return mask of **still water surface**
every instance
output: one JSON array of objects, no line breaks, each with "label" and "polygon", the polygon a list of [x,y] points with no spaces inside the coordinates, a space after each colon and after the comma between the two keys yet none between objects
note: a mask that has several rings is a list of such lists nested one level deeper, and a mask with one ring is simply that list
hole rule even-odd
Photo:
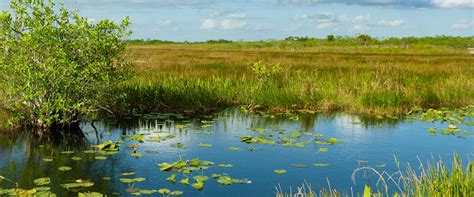
[{"label": "still water surface", "polygon": [[[183,191],[183,196],[274,196],[278,184],[284,190],[297,187],[306,181],[311,184],[314,189],[327,188],[329,180],[331,188],[344,192],[361,191],[364,184],[375,184],[374,176],[369,179],[362,174],[357,174],[355,184],[351,177],[355,168],[367,165],[390,172],[396,170],[394,155],[403,163],[409,162],[416,168],[420,160],[424,162],[440,158],[449,164],[455,151],[465,160],[474,156],[474,135],[432,135],[426,130],[431,127],[447,128],[450,123],[413,121],[390,119],[369,119],[345,114],[327,115],[305,115],[296,120],[285,118],[272,118],[243,113],[237,110],[227,110],[211,118],[187,119],[181,117],[156,115],[119,121],[104,121],[95,123],[96,130],[88,123],[81,125],[85,137],[57,136],[44,136],[40,138],[30,132],[11,134],[0,134],[0,175],[18,182],[20,187],[27,189],[35,187],[31,180],[43,177],[51,177],[51,190],[59,196],[75,196],[77,191],[64,189],[59,185],[79,179],[92,181],[96,185],[83,189],[110,195],[131,196],[126,191],[131,185],[119,181],[121,172],[136,172],[132,177],[144,177],[146,181],[134,184],[133,188],[146,189],[156,189],[165,188]],[[158,164],[165,162],[170,163],[180,160],[189,160],[193,158],[215,162],[206,170],[187,174],[193,184],[192,176],[207,175],[210,179],[204,183],[204,188],[200,191],[178,182],[185,176],[177,172],[176,184],[165,180],[173,173],[160,171]],[[119,152],[113,155],[105,155],[107,160],[95,160],[99,153],[87,154],[82,152],[109,140],[124,140]],[[247,144],[240,141],[240,135],[260,136],[263,130],[269,139],[275,140],[276,144]],[[212,178],[211,174],[226,174],[234,178],[250,180],[248,184],[221,185]],[[310,142],[303,147],[286,147],[279,143],[284,136],[290,139],[293,131],[301,134],[295,142]],[[144,133],[144,142],[140,144],[136,151],[144,155],[138,158],[130,155],[132,151],[130,147],[138,143],[124,136]],[[315,136],[321,136],[322,140],[333,138],[344,142],[333,144],[315,144]],[[152,137],[174,134],[174,138],[158,142],[149,141]],[[10,182],[2,181],[0,188],[8,188],[15,187]],[[458,124],[461,130],[471,131],[473,126]],[[61,166],[69,166],[73,170],[65,172],[57,170]],[[185,144],[185,148],[171,147],[177,143]],[[284,169],[288,172],[284,174],[274,173],[278,169]],[[219,167],[218,164],[233,164],[230,168]],[[298,168],[291,164],[304,164],[308,168]],[[315,167],[316,163],[330,164],[324,167]],[[228,150],[229,147],[239,147],[239,151]],[[200,143],[211,144],[212,147],[199,146]],[[74,156],[83,158],[79,161],[71,160]],[[53,162],[47,162],[43,159],[53,157]],[[63,151],[75,151],[71,154],[64,154]],[[327,148],[327,152],[321,152],[319,148]],[[248,147],[255,148],[250,152]],[[110,180],[103,179],[110,176]]]}]

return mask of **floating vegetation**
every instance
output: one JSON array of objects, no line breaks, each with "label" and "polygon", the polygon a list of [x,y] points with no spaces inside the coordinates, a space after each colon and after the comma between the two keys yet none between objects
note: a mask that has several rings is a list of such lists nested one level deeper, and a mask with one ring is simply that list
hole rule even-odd
[{"label": "floating vegetation", "polygon": [[147,179],[141,177],[139,178],[122,178],[118,179],[121,181],[119,182],[126,183],[132,183],[143,182]]},{"label": "floating vegetation", "polygon": [[278,174],[282,174],[287,173],[287,170],[281,169],[277,169],[279,170],[274,170],[274,172]]},{"label": "floating vegetation", "polygon": [[62,166],[57,169],[60,171],[68,171],[72,170],[72,168],[68,166]]},{"label": "floating vegetation", "polygon": [[171,147],[178,148],[186,148],[187,146],[186,145],[179,142],[178,143],[174,143],[170,145]]},{"label": "floating vegetation", "polygon": [[74,182],[72,183],[61,184],[60,186],[67,189],[77,188],[81,188],[90,187],[94,186],[94,183],[88,180],[83,180],[79,179]]},{"label": "floating vegetation", "polygon": [[231,164],[218,164],[219,167],[228,168],[230,168],[234,166]]},{"label": "floating vegetation", "polygon": [[97,160],[105,160],[108,158],[104,156],[95,156],[94,159]]},{"label": "floating vegetation", "polygon": [[328,148],[319,148],[319,152],[327,152],[328,150]]},{"label": "floating vegetation", "polygon": [[198,145],[198,146],[203,147],[212,147],[212,145],[210,144],[201,143],[199,144]]},{"label": "floating vegetation", "polygon": [[166,178],[166,180],[171,182],[174,183],[176,182],[176,174],[172,174],[172,175]]},{"label": "floating vegetation", "polygon": [[321,163],[312,164],[315,166],[318,167],[325,167],[330,165],[331,164]]},{"label": "floating vegetation", "polygon": [[211,131],[207,130],[194,130],[194,133],[197,134],[211,135],[215,134]]},{"label": "floating vegetation", "polygon": [[203,188],[204,182],[200,181],[196,181],[198,182],[192,184],[191,186],[196,189],[198,190],[202,190]]},{"label": "floating vegetation", "polygon": [[299,168],[308,168],[308,166],[304,164],[290,164],[294,167]]},{"label": "floating vegetation", "polygon": [[248,144],[251,143],[256,143],[267,144],[271,144],[271,145],[275,144],[275,142],[274,140],[270,140],[262,137],[243,136],[241,136],[240,139],[241,142],[248,143]]},{"label": "floating vegetation", "polygon": [[212,174],[212,177],[216,179],[218,183],[222,184],[223,185],[240,184],[247,184],[252,182],[246,179],[237,179],[230,177],[232,176],[221,174]]},{"label": "floating vegetation", "polygon": [[78,161],[82,160],[82,158],[77,156],[73,156],[75,157],[71,157],[71,160]]},{"label": "floating vegetation", "polygon": [[227,150],[234,151],[239,151],[242,149],[238,147],[230,147],[228,148],[227,149]]},{"label": "floating vegetation", "polygon": [[170,139],[175,138],[175,136],[173,135],[166,135],[164,136],[160,136],[150,137],[150,140],[148,141],[155,142],[160,142]]},{"label": "floating vegetation", "polygon": [[51,179],[49,177],[45,177],[43,178],[39,178],[34,180],[33,183],[38,186],[40,186],[47,185],[51,183]]}]

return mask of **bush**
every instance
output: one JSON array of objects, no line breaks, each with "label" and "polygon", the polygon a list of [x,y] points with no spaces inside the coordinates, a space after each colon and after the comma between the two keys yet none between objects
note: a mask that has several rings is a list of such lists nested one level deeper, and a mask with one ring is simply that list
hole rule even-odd
[{"label": "bush", "polygon": [[123,58],[125,47],[122,39],[132,33],[127,30],[130,23],[127,17],[119,24],[106,20],[95,23],[90,22],[87,18],[80,17],[77,12],[72,12],[63,7],[58,7],[51,1],[45,2],[41,0],[12,0],[10,6],[10,12],[1,11],[0,16],[0,79],[0,88],[5,92],[1,95],[0,106],[13,113],[12,124],[20,122],[25,125],[46,128],[75,126],[81,120],[108,106],[101,106],[101,98],[114,98],[110,93],[110,87],[127,77],[130,67]]}]

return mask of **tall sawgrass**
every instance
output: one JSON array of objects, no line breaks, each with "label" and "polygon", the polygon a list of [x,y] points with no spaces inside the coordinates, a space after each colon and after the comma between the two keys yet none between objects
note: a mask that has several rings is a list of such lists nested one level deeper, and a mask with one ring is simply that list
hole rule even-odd
[{"label": "tall sawgrass", "polygon": [[409,163],[403,171],[398,160],[395,160],[398,170],[393,172],[380,171],[374,168],[367,166],[357,168],[353,173],[352,178],[355,182],[355,176],[362,171],[364,174],[371,173],[375,174],[378,179],[377,183],[373,189],[366,185],[363,193],[354,193],[351,188],[351,193],[347,193],[347,191],[341,192],[331,188],[328,180],[328,188],[317,190],[313,189],[310,184],[306,183],[299,187],[295,190],[285,191],[280,186],[276,187],[276,197],[297,196],[308,196],[312,197],[321,196],[326,196],[330,197],[335,196],[409,196],[474,196],[474,164],[470,161],[464,166],[458,155],[455,155],[451,167],[447,166],[441,159],[436,162],[424,164],[420,161],[419,168],[413,168]]},{"label": "tall sawgrass", "polygon": [[415,107],[433,108],[442,107],[456,107],[470,105],[474,100],[474,82],[473,73],[459,71],[422,73],[389,67],[376,66],[363,68],[353,67],[321,67],[310,70],[296,69],[285,65],[279,72],[270,74],[263,80],[255,73],[243,74],[239,77],[219,76],[187,76],[171,73],[160,73],[144,72],[135,78],[120,85],[116,90],[117,94],[124,94],[125,96],[120,105],[116,106],[115,111],[133,111],[187,110],[196,111],[210,109],[217,109],[234,105],[259,106],[276,111],[291,108],[302,108],[317,109],[329,111],[345,111],[358,113],[379,114],[402,114]]}]

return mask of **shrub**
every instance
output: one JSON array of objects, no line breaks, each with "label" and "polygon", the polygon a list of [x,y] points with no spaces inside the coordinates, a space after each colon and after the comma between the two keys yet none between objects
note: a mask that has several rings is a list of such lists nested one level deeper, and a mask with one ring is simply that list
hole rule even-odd
[{"label": "shrub", "polygon": [[91,22],[74,11],[70,11],[63,7],[58,7],[51,1],[46,2],[42,0],[11,0],[10,11],[1,11],[0,16],[0,79],[0,87],[4,92],[1,96],[0,106],[13,113],[13,120],[19,123],[42,128],[65,127],[74,126],[82,119],[105,107],[101,105],[101,98],[113,98],[109,91],[110,87],[128,76],[129,66],[123,58],[125,47],[122,38],[132,33],[127,30],[130,23],[127,17],[119,25],[109,20],[103,20],[96,23]]}]

